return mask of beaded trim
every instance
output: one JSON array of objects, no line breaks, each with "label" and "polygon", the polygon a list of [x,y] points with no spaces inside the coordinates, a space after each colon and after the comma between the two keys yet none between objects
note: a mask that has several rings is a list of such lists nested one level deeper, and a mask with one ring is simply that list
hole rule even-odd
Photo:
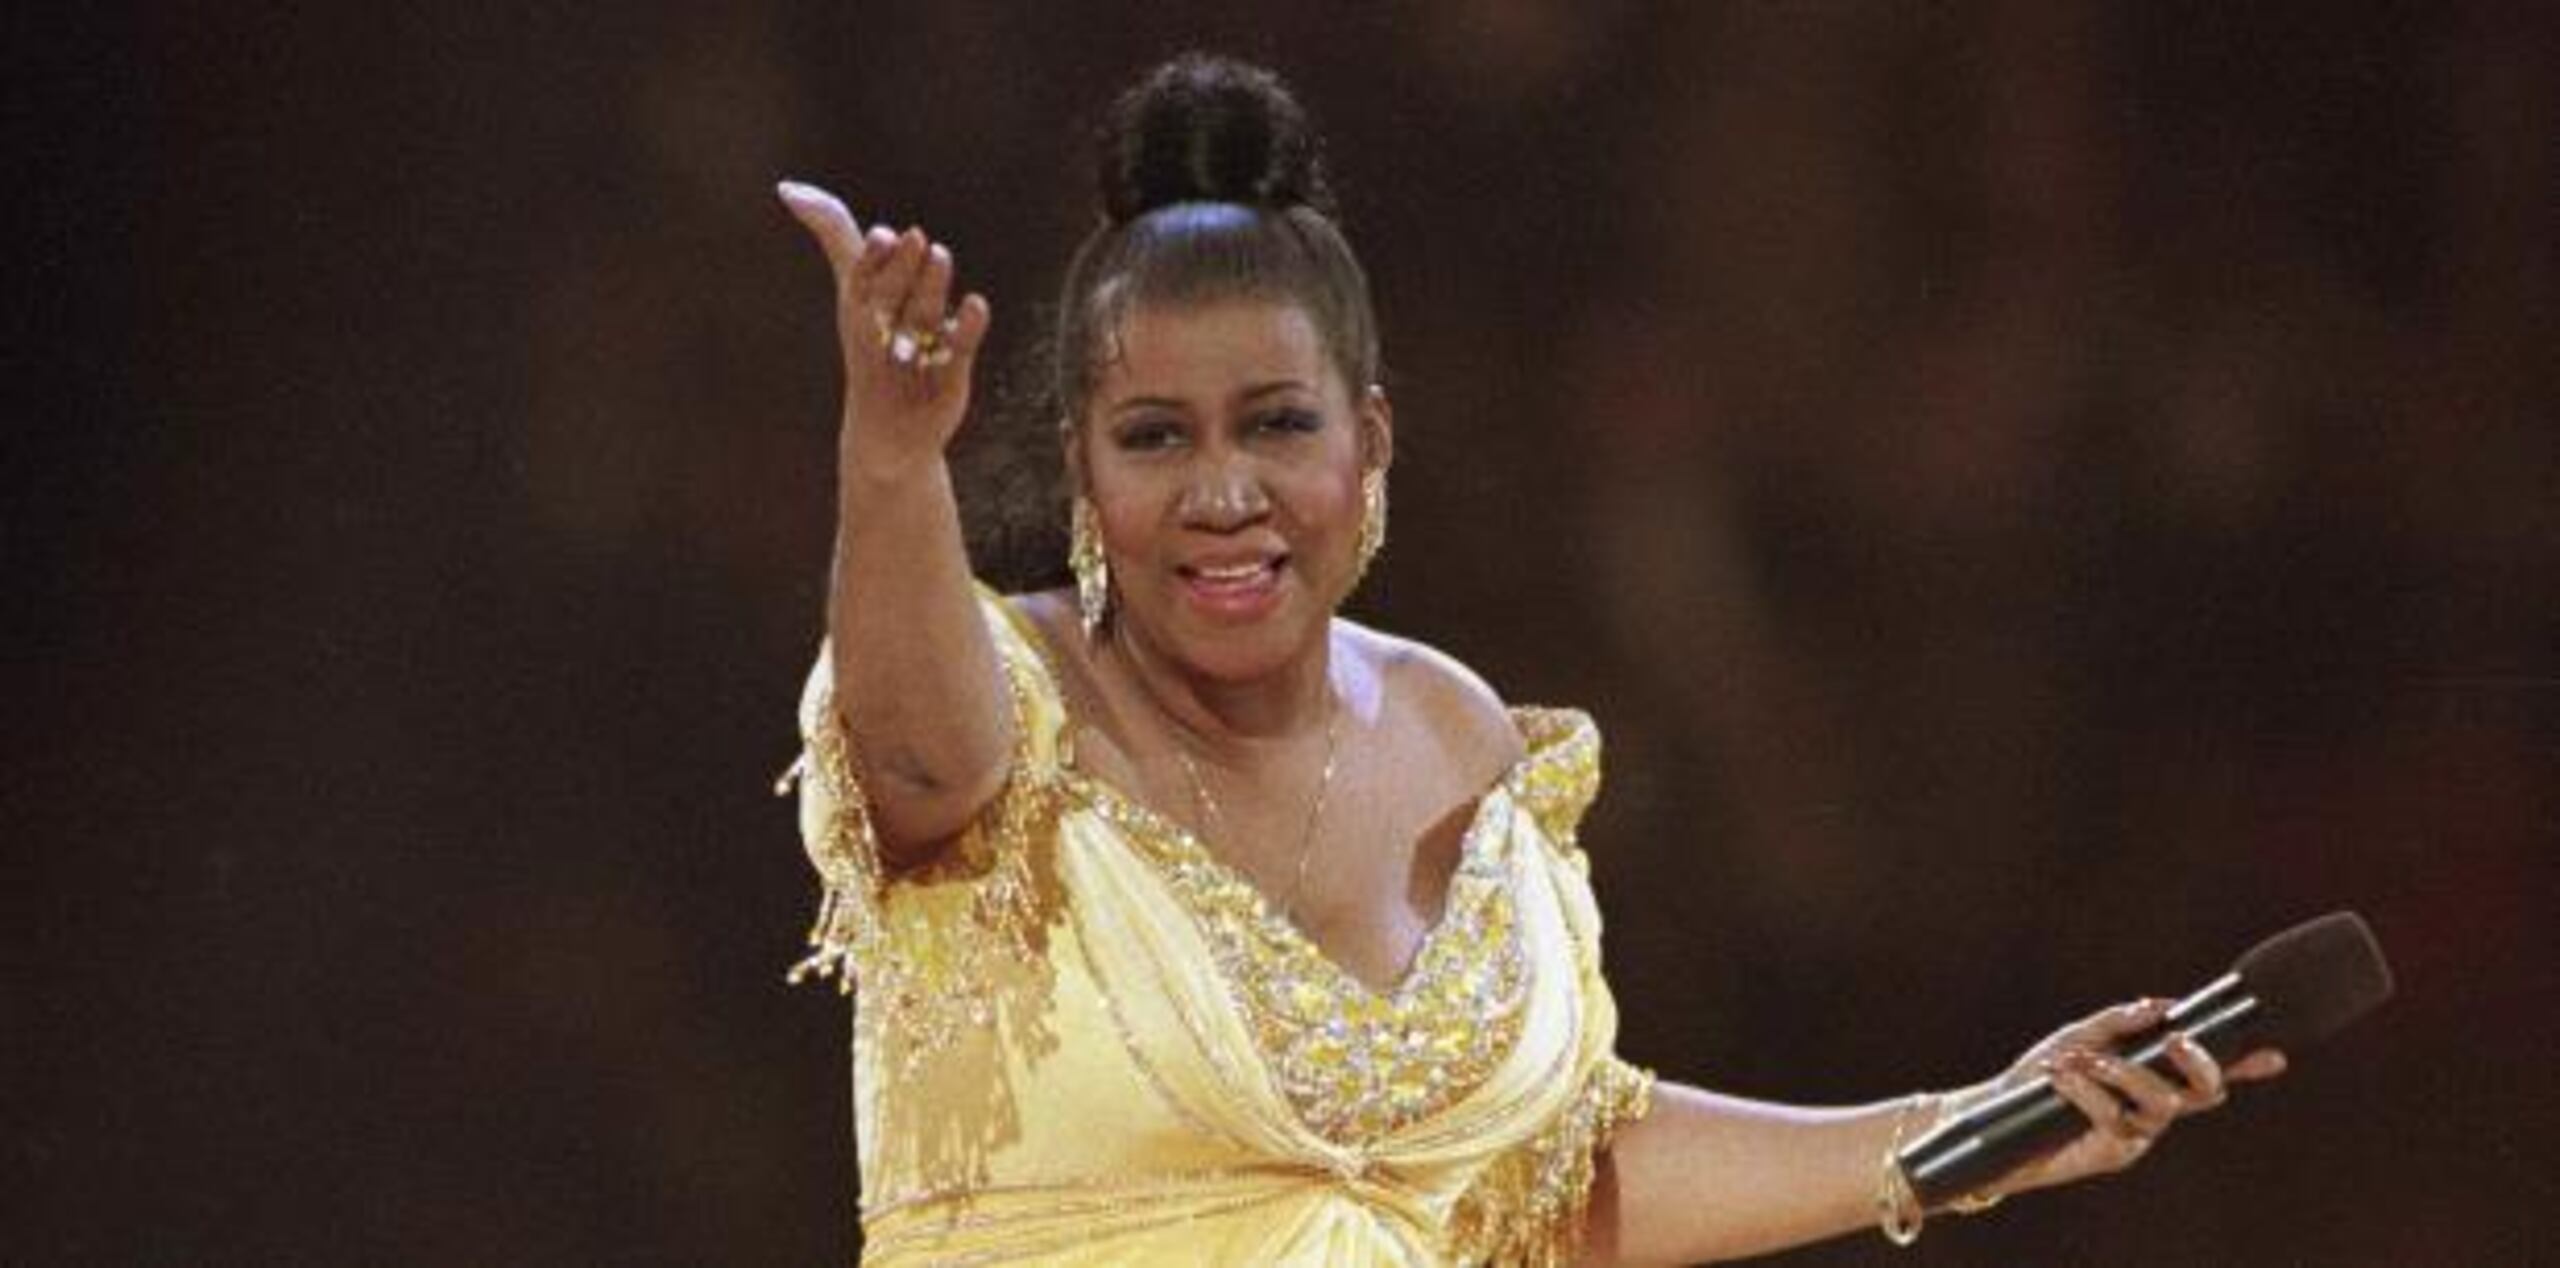
[{"label": "beaded trim", "polygon": [[1577,1260],[1584,1234],[1590,1193],[1598,1160],[1619,1128],[1649,1113],[1655,1074],[1610,1055],[1596,1064],[1567,1111],[1539,1137],[1496,1160],[1467,1190],[1452,1213],[1449,1238],[1453,1257],[1460,1262],[1560,1268]]},{"label": "beaded trim", "polygon": [[1442,918],[1426,934],[1403,978],[1383,994],[1341,968],[1271,905],[1259,889],[1216,857],[1196,835],[1098,779],[1070,772],[1065,779],[1067,795],[1101,815],[1133,842],[1199,922],[1276,1085],[1308,1128],[1335,1144],[1369,1144],[1446,1109],[1480,1087],[1517,1045],[1532,973],[1523,947],[1511,877],[1513,838],[1502,817],[1504,799],[1536,815],[1560,848],[1571,851],[1575,821],[1597,787],[1597,741],[1586,717],[1569,711],[1519,710],[1514,714],[1532,750],[1480,804],[1464,835]]},{"label": "beaded trim", "polygon": [[[1047,765],[1033,760],[1031,670],[999,649],[1015,724],[1015,747],[1006,786],[948,854],[924,866],[888,875],[852,751],[835,705],[831,682],[817,685],[803,711],[804,753],[776,784],[777,794],[787,794],[796,780],[813,777],[834,808],[808,850],[823,882],[819,913],[807,937],[811,953],[788,970],[789,983],[833,977],[842,993],[861,992],[865,1016],[901,1038],[899,1070],[907,1074],[954,1045],[964,1033],[996,1024],[996,961],[1029,962],[1041,922],[1033,872],[1035,846],[1053,827],[1059,801]],[[891,884],[926,888],[958,884],[966,893],[964,919],[952,920],[887,902]]]},{"label": "beaded trim", "polygon": [[1449,1106],[1482,1083],[1518,1040],[1529,977],[1506,877],[1507,835],[1482,831],[1491,818],[1489,797],[1467,832],[1442,918],[1425,936],[1404,978],[1388,994],[1378,992],[1331,961],[1293,924],[1276,914],[1259,889],[1212,855],[1195,836],[1096,779],[1070,775],[1069,793],[1108,819],[1137,845],[1199,923],[1278,1087],[1310,1130],[1335,1143],[1368,1143]]}]

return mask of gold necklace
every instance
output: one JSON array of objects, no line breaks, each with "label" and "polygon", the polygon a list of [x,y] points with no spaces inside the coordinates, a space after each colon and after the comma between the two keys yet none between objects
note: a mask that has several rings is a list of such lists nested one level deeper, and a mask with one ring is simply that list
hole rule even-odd
[{"label": "gold necklace", "polygon": [[[1339,705],[1329,685],[1326,691],[1327,709],[1324,758],[1321,771],[1302,832],[1298,855],[1289,887],[1280,898],[1279,913],[1283,919],[1294,921],[1294,906],[1304,886],[1318,832],[1336,770]],[[1191,785],[1196,810],[1205,825],[1223,830],[1223,815],[1186,744],[1176,734],[1173,748],[1177,759]]]}]

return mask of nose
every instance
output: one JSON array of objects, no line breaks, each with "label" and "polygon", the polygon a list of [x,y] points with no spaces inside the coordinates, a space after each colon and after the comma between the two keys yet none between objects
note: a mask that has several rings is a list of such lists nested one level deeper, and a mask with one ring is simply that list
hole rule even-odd
[{"label": "nose", "polygon": [[1180,509],[1185,526],[1217,532],[1230,532],[1260,521],[1269,514],[1269,498],[1248,462],[1238,456],[1222,460],[1202,462],[1185,487]]}]

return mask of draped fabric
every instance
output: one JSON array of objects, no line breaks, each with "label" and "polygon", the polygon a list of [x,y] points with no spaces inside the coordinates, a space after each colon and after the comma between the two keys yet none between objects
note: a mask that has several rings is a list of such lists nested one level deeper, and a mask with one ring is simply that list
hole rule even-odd
[{"label": "draped fabric", "polygon": [[948,854],[926,868],[892,874],[882,866],[822,652],[801,703],[800,826],[825,893],[809,956],[792,976],[834,976],[857,995],[851,1048],[866,1263],[1215,1263],[1365,1265],[1563,1262],[1575,1248],[1596,1157],[1616,1126],[1643,1114],[1652,1080],[1612,1055],[1617,1015],[1600,973],[1599,926],[1574,828],[1598,786],[1598,736],[1587,716],[1564,710],[1514,710],[1528,752],[1476,805],[1444,911],[1400,982],[1378,991],[1340,969],[1187,831],[1074,765],[1070,724],[1036,632],[1001,599],[982,594],[1016,714],[1016,747],[1004,791]]}]

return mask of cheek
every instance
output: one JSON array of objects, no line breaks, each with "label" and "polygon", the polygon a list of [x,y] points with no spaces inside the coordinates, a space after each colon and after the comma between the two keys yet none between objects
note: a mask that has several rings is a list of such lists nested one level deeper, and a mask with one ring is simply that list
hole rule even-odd
[{"label": "cheek", "polygon": [[1363,512],[1357,471],[1347,475],[1329,471],[1304,481],[1293,498],[1302,525],[1333,537],[1347,538],[1355,534]]},{"label": "cheek", "polygon": [[1118,553],[1142,554],[1159,534],[1168,495],[1153,482],[1128,471],[1097,475],[1087,496],[1092,498],[1105,546]]}]

